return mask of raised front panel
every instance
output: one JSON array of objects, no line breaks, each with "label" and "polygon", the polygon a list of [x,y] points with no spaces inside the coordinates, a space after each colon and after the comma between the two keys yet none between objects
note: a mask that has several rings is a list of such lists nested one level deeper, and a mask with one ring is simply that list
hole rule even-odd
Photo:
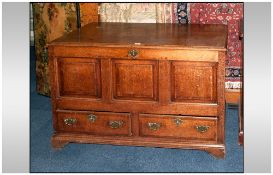
[{"label": "raised front panel", "polygon": [[128,113],[118,113],[106,112],[76,111],[61,111],[63,112],[58,112],[57,115],[58,126],[57,130],[63,132],[79,132],[100,135],[131,135],[130,126],[130,114]]},{"label": "raised front panel", "polygon": [[177,102],[209,102],[213,103],[216,102],[216,89],[217,63],[201,62],[192,62],[174,61],[171,65],[171,95],[172,101]]},{"label": "raised front panel", "polygon": [[58,61],[59,67],[59,86],[60,96],[76,96],[92,98],[97,98],[101,97],[101,84],[100,67],[100,63],[97,59],[81,58],[63,58]]},{"label": "raised front panel", "polygon": [[145,100],[154,101],[158,99],[158,61],[150,61],[128,60],[113,60],[112,64],[113,78],[113,95],[115,99],[120,99],[141,100]]},{"label": "raised front panel", "polygon": [[161,137],[168,137],[185,139],[185,141],[190,140],[197,140],[216,141],[217,137],[216,132],[217,134],[217,118],[200,117],[186,116],[163,115],[145,114],[139,114],[140,136]]}]

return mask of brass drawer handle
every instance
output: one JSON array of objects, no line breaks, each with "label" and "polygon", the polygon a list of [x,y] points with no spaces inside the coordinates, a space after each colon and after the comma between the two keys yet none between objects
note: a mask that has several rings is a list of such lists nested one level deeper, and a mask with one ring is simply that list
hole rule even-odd
[{"label": "brass drawer handle", "polygon": [[134,49],[128,51],[128,55],[134,59],[136,58],[139,53],[139,51]]},{"label": "brass drawer handle", "polygon": [[97,116],[93,114],[89,114],[87,117],[90,122],[94,123],[96,121],[97,117]]},{"label": "brass drawer handle", "polygon": [[196,126],[197,131],[201,133],[207,132],[209,128],[209,126],[204,126],[200,125],[202,126]]},{"label": "brass drawer handle", "polygon": [[109,126],[114,129],[121,128],[123,126],[124,122],[122,121],[109,121]]},{"label": "brass drawer handle", "polygon": [[174,119],[174,124],[175,122],[176,126],[178,126],[184,123],[185,122],[181,119],[179,118],[175,118],[177,119]]},{"label": "brass drawer handle", "polygon": [[161,124],[160,123],[156,123],[151,122],[147,123],[147,124],[150,130],[156,131],[157,130],[161,127]]},{"label": "brass drawer handle", "polygon": [[68,118],[64,119],[64,122],[65,124],[70,126],[74,124],[74,122],[75,124],[77,120],[74,118]]}]

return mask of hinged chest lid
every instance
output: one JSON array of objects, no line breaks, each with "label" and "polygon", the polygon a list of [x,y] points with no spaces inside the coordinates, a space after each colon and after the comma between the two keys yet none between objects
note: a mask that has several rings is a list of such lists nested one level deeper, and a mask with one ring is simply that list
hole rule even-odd
[{"label": "hinged chest lid", "polygon": [[227,34],[227,26],[220,24],[181,24],[159,23],[91,23],[81,28],[65,35],[51,42],[50,45],[70,45],[99,46],[129,46],[136,45],[146,47],[167,47],[190,48],[198,48],[218,50],[226,50]]}]

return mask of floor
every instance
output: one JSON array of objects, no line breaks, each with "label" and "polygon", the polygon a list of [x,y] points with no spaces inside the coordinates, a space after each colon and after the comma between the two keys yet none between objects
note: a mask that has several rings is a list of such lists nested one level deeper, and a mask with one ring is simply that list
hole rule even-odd
[{"label": "floor", "polygon": [[31,114],[30,119],[31,123],[30,134],[31,137],[30,172],[243,172],[243,147],[238,145],[238,125],[237,108],[227,108],[226,113],[226,159],[216,159],[204,151],[192,150],[170,149],[160,148],[136,147],[90,144],[69,144],[60,151],[56,151],[51,148],[50,138],[53,132],[51,110],[50,98],[37,94],[35,90],[35,60],[34,49],[31,47],[30,74],[31,83],[30,86]]}]

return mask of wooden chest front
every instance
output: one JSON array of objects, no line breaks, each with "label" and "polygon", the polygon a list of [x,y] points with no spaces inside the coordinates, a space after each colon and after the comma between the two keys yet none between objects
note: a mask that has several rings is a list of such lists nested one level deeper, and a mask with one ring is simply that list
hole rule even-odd
[{"label": "wooden chest front", "polygon": [[226,25],[191,25],[169,24],[135,24],[113,23],[92,23],[80,29],[54,41],[49,45],[50,69],[53,112],[53,124],[55,131],[51,144],[56,148],[70,142],[115,144],[120,145],[148,146],[174,148],[199,149],[207,151],[217,157],[224,157],[225,152],[224,135],[224,67],[226,44]]}]

